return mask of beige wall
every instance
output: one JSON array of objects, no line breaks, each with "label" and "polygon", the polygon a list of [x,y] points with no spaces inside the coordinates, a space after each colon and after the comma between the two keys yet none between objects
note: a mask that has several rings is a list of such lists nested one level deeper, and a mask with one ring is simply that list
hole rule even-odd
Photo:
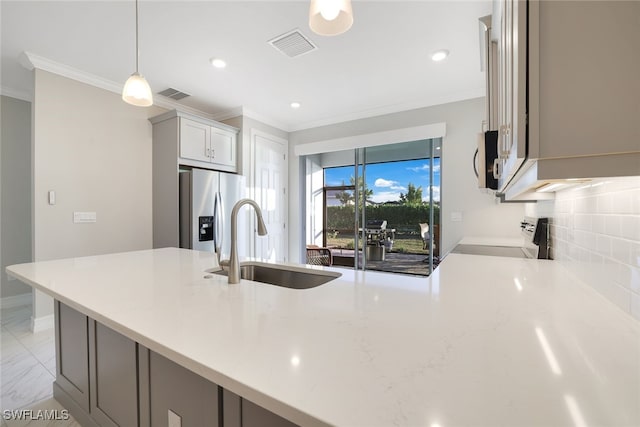
[{"label": "beige wall", "polygon": [[[443,139],[442,152],[441,213],[443,254],[449,251],[463,236],[484,236],[519,237],[519,224],[524,214],[524,206],[517,204],[497,204],[493,195],[482,193],[477,187],[477,181],[472,168],[472,160],[477,144],[477,137],[484,114],[484,98],[468,100],[364,119],[290,133],[290,195],[296,195],[300,193],[299,158],[294,156],[294,146],[301,144],[371,133],[438,123],[446,122],[446,135]],[[290,255],[292,262],[300,258],[301,236],[305,236],[303,224],[298,217],[299,205],[290,203]],[[451,212],[463,212],[463,222],[451,222]]]},{"label": "beige wall", "polygon": [[[152,248],[152,155],[152,128],[147,119],[165,111],[156,107],[144,108],[132,106],[123,102],[120,95],[40,70],[35,69],[34,89],[33,143],[34,227],[34,257],[36,261]],[[73,224],[73,211],[92,211],[97,213],[97,223]],[[47,203],[48,190],[56,191],[56,204],[52,206]],[[37,317],[46,313],[36,306]]]},{"label": "beige wall", "polygon": [[16,280],[9,280],[4,267],[14,264],[32,261],[31,203],[31,103],[13,98],[2,96],[0,109],[1,147],[1,226],[0,230],[1,240],[0,264],[1,270],[0,297],[4,298],[31,293],[31,287]]}]

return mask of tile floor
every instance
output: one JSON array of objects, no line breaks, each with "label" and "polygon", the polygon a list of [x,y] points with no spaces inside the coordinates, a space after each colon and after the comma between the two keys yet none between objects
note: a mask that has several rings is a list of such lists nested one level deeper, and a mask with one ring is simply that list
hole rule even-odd
[{"label": "tile floor", "polygon": [[5,420],[5,416],[10,414],[4,411],[17,410],[33,410],[36,414],[38,410],[63,410],[58,402],[53,399],[52,392],[52,384],[55,378],[56,367],[54,330],[50,329],[36,333],[30,332],[31,305],[27,305],[0,310],[0,335],[1,339],[0,350],[0,407],[2,414],[0,427],[42,427],[47,426],[54,427],[81,427],[73,418],[64,421],[26,420]]}]

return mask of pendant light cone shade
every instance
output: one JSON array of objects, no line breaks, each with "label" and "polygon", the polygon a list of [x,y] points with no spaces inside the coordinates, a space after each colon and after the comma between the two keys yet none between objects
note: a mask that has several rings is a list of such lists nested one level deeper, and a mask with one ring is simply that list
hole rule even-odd
[{"label": "pendant light cone shade", "polygon": [[122,99],[126,102],[133,105],[146,107],[153,105],[153,98],[151,89],[148,83],[143,76],[136,72],[137,73],[132,74],[126,82],[123,90]]},{"label": "pendant light cone shade", "polygon": [[338,35],[343,33],[350,29],[353,23],[353,14],[350,0],[311,0],[309,15],[309,25],[312,31],[317,34],[327,36]]},{"label": "pendant light cone shade", "polygon": [[138,0],[135,1],[136,13],[135,17],[136,19],[135,35],[136,39],[136,70],[125,83],[122,94],[122,99],[126,102],[132,105],[145,107],[153,105],[153,97],[151,89],[149,85],[142,75],[139,72],[139,55],[138,16]]}]

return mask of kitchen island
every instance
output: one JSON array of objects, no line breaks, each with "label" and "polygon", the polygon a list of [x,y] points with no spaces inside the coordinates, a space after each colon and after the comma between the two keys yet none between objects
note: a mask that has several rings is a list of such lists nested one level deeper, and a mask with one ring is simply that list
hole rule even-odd
[{"label": "kitchen island", "polygon": [[[450,254],[429,278],[341,269],[342,277],[313,289],[296,290],[243,280],[237,285],[228,285],[225,277],[205,273],[217,265],[214,254],[170,248],[8,266],[8,273],[52,296],[58,302],[139,345],[138,356],[147,351],[180,366],[220,388],[222,399],[210,403],[226,409],[224,395],[239,396],[296,424],[308,426],[549,426],[640,425],[640,324],[579,281],[557,263],[548,261]],[[140,402],[140,425],[147,423],[148,402]],[[209,424],[218,426],[225,417],[220,416]]]}]

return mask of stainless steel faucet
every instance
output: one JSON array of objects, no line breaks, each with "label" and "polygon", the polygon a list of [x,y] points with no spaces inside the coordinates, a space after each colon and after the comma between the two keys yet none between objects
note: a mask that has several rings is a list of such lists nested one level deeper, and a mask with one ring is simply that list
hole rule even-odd
[{"label": "stainless steel faucet", "polygon": [[258,222],[258,235],[263,236],[267,235],[267,230],[263,218],[261,210],[257,203],[250,199],[246,198],[238,201],[234,206],[231,213],[231,244],[229,265],[228,278],[228,284],[236,284],[240,282],[240,267],[238,258],[237,241],[237,217],[241,207],[246,204],[253,206]]}]

